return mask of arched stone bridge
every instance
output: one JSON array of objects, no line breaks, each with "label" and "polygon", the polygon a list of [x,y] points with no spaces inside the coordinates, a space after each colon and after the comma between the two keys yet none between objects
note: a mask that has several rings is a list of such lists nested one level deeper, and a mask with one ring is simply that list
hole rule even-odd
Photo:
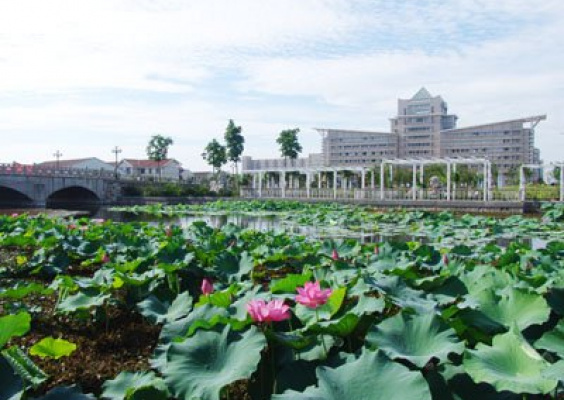
[{"label": "arched stone bridge", "polygon": [[7,165],[0,165],[0,204],[8,204],[12,206],[25,205],[44,206],[50,203],[65,202],[99,204],[110,203],[114,201],[121,195],[121,184],[115,180],[113,173],[106,171],[76,170],[57,170],[43,169],[36,167],[26,167]]}]

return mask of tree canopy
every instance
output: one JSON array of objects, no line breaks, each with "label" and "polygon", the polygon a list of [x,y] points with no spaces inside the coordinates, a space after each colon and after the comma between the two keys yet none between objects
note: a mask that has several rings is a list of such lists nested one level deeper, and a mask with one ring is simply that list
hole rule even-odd
[{"label": "tree canopy", "polygon": [[204,153],[202,153],[203,159],[207,161],[207,163],[213,167],[214,173],[222,167],[227,161],[227,154],[225,146],[221,145],[215,138],[205,147]]},{"label": "tree canopy", "polygon": [[169,147],[173,144],[173,140],[171,137],[167,137],[157,134],[152,136],[146,149],[147,154],[149,159],[152,160],[157,161],[158,164],[159,176],[161,176],[160,162],[167,159],[168,155],[168,151]]},{"label": "tree canopy", "polygon": [[281,154],[284,158],[296,159],[303,149],[298,140],[297,134],[300,132],[299,128],[295,128],[281,131],[276,141],[279,145]]},{"label": "tree canopy", "polygon": [[227,159],[235,164],[241,160],[241,155],[244,150],[244,138],[241,134],[242,130],[241,126],[236,126],[233,120],[230,119],[227,127],[225,133],[224,137],[226,145],[226,153]]},{"label": "tree canopy", "polygon": [[173,139],[170,137],[165,137],[159,134],[152,136],[146,149],[147,154],[150,159],[156,161],[162,161],[167,159],[169,147],[173,144]]}]

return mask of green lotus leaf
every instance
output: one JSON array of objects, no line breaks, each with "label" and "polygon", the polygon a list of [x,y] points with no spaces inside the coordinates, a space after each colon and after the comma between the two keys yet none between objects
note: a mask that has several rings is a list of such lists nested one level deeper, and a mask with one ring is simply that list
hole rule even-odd
[{"label": "green lotus leaf", "polygon": [[31,317],[29,313],[25,312],[21,312],[14,315],[8,315],[0,318],[0,349],[4,347],[6,344],[12,337],[25,335],[30,329]]},{"label": "green lotus leaf", "polygon": [[69,387],[58,387],[51,390],[43,396],[39,398],[35,398],[32,400],[93,400],[96,398],[91,394],[84,394],[78,387],[73,385]]},{"label": "green lotus leaf", "polygon": [[438,317],[431,313],[420,315],[410,316],[402,313],[385,320],[370,330],[365,341],[371,346],[377,347],[392,359],[406,359],[421,369],[433,358],[444,361],[450,353],[461,354],[464,350],[464,345],[458,338],[455,331],[444,324]]},{"label": "green lotus leaf", "polygon": [[[392,399],[413,400],[431,400],[430,390],[423,376],[418,372],[411,371],[405,367],[388,359],[382,352],[373,352],[365,350],[358,359],[333,369],[325,366],[316,368],[316,374],[318,378],[318,387],[309,387],[302,393],[292,391],[279,395],[274,395],[271,400],[301,400],[305,399],[312,400],[342,400],[346,399],[365,400],[388,400]],[[300,373],[297,369],[295,373]]]},{"label": "green lotus leaf", "polygon": [[152,295],[149,296],[138,304],[141,314],[147,318],[152,322],[159,324],[174,321],[187,316],[192,309],[192,298],[188,292],[183,292],[178,295],[171,304],[167,302],[160,301],[156,296]]},{"label": "green lotus leaf", "polygon": [[508,390],[516,393],[547,394],[556,387],[558,380],[546,378],[542,375],[549,365],[525,340],[516,328],[504,334],[495,336],[491,347],[480,343],[475,350],[466,350],[463,363],[465,370],[476,383],[485,382],[491,384],[499,391]]},{"label": "green lotus leaf", "polygon": [[239,335],[231,331],[230,327],[226,326],[221,333],[210,331],[199,331],[193,336],[180,343],[173,343],[170,347],[167,354],[167,362],[164,366],[162,372],[166,383],[175,397],[186,400],[199,399],[219,400],[221,388],[237,380],[248,378],[256,369],[261,357],[261,352],[266,345],[266,338],[254,327]]},{"label": "green lotus leaf", "polygon": [[563,383],[564,379],[564,360],[559,360],[559,361],[553,364],[552,364],[543,371],[543,376],[546,378],[551,379],[555,379]]},{"label": "green lotus leaf", "polygon": [[47,288],[44,286],[37,283],[30,283],[30,284],[6,289],[0,291],[0,298],[5,297],[15,300],[19,300],[24,298],[30,294],[35,293],[41,294],[43,295],[52,293],[52,289]]},{"label": "green lotus leaf", "polygon": [[70,342],[63,339],[55,339],[52,337],[46,337],[41,340],[32,346],[29,351],[30,354],[44,358],[48,357],[58,359],[64,356],[68,356],[74,352],[77,348],[76,344]]},{"label": "green lotus leaf", "polygon": [[495,321],[497,321],[509,328],[516,324],[521,331],[530,326],[536,324],[541,324],[547,321],[550,315],[550,308],[545,300],[542,296],[535,294],[530,294],[516,289],[512,289],[502,294],[499,300],[492,291],[486,291],[482,293],[479,299],[480,306],[479,309],[488,317]]},{"label": "green lotus leaf", "polygon": [[556,353],[560,358],[564,358],[564,320],[561,320],[553,330],[545,333],[541,338],[534,343],[534,346],[539,349],[544,349]]},{"label": "green lotus leaf", "polygon": [[86,289],[75,294],[67,297],[59,303],[57,309],[63,312],[74,312],[78,310],[82,310],[87,309],[94,307],[102,306],[106,300],[107,300],[112,296],[109,294],[101,294],[98,290],[94,289]]},{"label": "green lotus leaf", "polygon": [[302,286],[311,279],[312,275],[311,270],[303,274],[289,274],[282,279],[274,280],[271,285],[270,289],[273,294],[280,293],[296,293],[297,288]]},{"label": "green lotus leaf", "polygon": [[106,381],[103,385],[103,389],[102,398],[114,400],[165,400],[169,398],[168,390],[162,378],[156,376],[155,372],[139,372],[135,373],[127,372],[121,372],[115,379]]}]

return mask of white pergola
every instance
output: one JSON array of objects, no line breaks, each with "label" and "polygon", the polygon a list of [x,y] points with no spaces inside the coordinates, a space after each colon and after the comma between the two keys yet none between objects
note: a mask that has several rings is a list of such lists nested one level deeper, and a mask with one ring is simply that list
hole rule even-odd
[{"label": "white pergola", "polygon": [[393,165],[408,166],[412,166],[413,171],[412,188],[412,199],[417,201],[417,173],[418,165],[420,171],[419,182],[421,186],[423,184],[424,170],[424,165],[437,164],[446,164],[447,170],[447,177],[446,200],[449,201],[452,199],[452,191],[451,172],[456,173],[456,167],[458,164],[471,165],[483,165],[483,200],[486,201],[491,197],[491,163],[488,159],[482,158],[432,158],[428,159],[390,159],[381,161],[380,176],[380,199],[385,200],[385,185],[384,174],[386,165],[390,165],[390,179],[393,175]]},{"label": "white pergola", "polygon": [[519,194],[521,202],[526,200],[526,184],[525,169],[539,169],[543,171],[548,168],[560,167],[559,182],[559,200],[560,202],[564,201],[564,161],[559,163],[539,164],[525,164],[520,167],[520,177]]},{"label": "white pergola", "polygon": [[[286,175],[290,173],[296,173],[306,176],[306,197],[311,198],[311,185],[313,175],[318,174],[318,189],[321,189],[322,184],[321,173],[333,173],[333,182],[332,186],[334,194],[333,198],[337,198],[338,182],[338,174],[341,172],[356,172],[361,174],[361,189],[366,189],[366,173],[372,168],[364,167],[327,167],[319,166],[315,167],[298,168],[294,167],[282,168],[268,168],[257,170],[246,170],[242,173],[252,175],[252,190],[257,191],[258,197],[262,197],[263,183],[263,178],[265,174],[270,173],[278,174],[281,183],[279,187],[282,199],[286,197]],[[372,173],[371,187],[374,189],[374,173]],[[267,181],[267,189],[271,189],[272,181]]]},{"label": "white pergola", "polygon": [[[278,174],[279,184],[274,188],[280,190],[279,194],[282,199],[286,197],[287,186],[288,182],[291,190],[294,186],[293,181],[287,182],[286,175],[292,173],[306,176],[305,194],[307,199],[311,197],[312,177],[317,174],[318,189],[322,190],[322,173],[329,173],[333,174],[332,185],[333,192],[331,197],[338,198],[338,181],[339,173],[351,172],[360,174],[360,188],[363,192],[367,188],[366,175],[370,170],[371,176],[370,189],[375,190],[375,166],[370,167],[364,166],[337,166],[333,167],[314,166],[310,167],[287,167],[283,168],[277,167],[243,171],[243,173],[252,175],[252,190],[259,198],[263,196],[264,185],[263,180],[265,174]],[[412,166],[413,170],[412,199],[417,201],[417,170],[420,170],[419,182],[422,187],[425,165],[436,164],[445,164],[447,168],[447,177],[446,200],[450,202],[456,192],[456,188],[454,183],[454,192],[451,177],[452,172],[456,172],[457,164],[474,165],[483,165],[484,176],[483,189],[483,200],[487,201],[491,197],[491,163],[488,159],[480,158],[433,158],[431,159],[385,159],[380,164],[380,188],[379,196],[381,200],[385,200],[385,183],[384,176],[386,165],[390,166],[390,176],[393,177],[393,166]],[[274,183],[271,176],[266,183],[266,190],[273,189]],[[341,180],[341,188],[347,189],[347,177]],[[329,180],[326,187],[329,188]]]}]

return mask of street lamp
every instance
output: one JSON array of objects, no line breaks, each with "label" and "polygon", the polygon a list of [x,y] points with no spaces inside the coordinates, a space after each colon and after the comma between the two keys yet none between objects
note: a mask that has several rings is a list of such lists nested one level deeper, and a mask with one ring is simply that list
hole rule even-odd
[{"label": "street lamp", "polygon": [[111,150],[113,151],[111,152],[115,154],[115,166],[114,170],[115,178],[118,179],[118,175],[117,171],[118,165],[118,155],[123,151],[117,146],[115,146],[115,148]]},{"label": "street lamp", "polygon": [[59,163],[60,158],[63,154],[58,150],[52,155],[56,157],[56,169],[59,170],[59,166],[60,162]]}]

